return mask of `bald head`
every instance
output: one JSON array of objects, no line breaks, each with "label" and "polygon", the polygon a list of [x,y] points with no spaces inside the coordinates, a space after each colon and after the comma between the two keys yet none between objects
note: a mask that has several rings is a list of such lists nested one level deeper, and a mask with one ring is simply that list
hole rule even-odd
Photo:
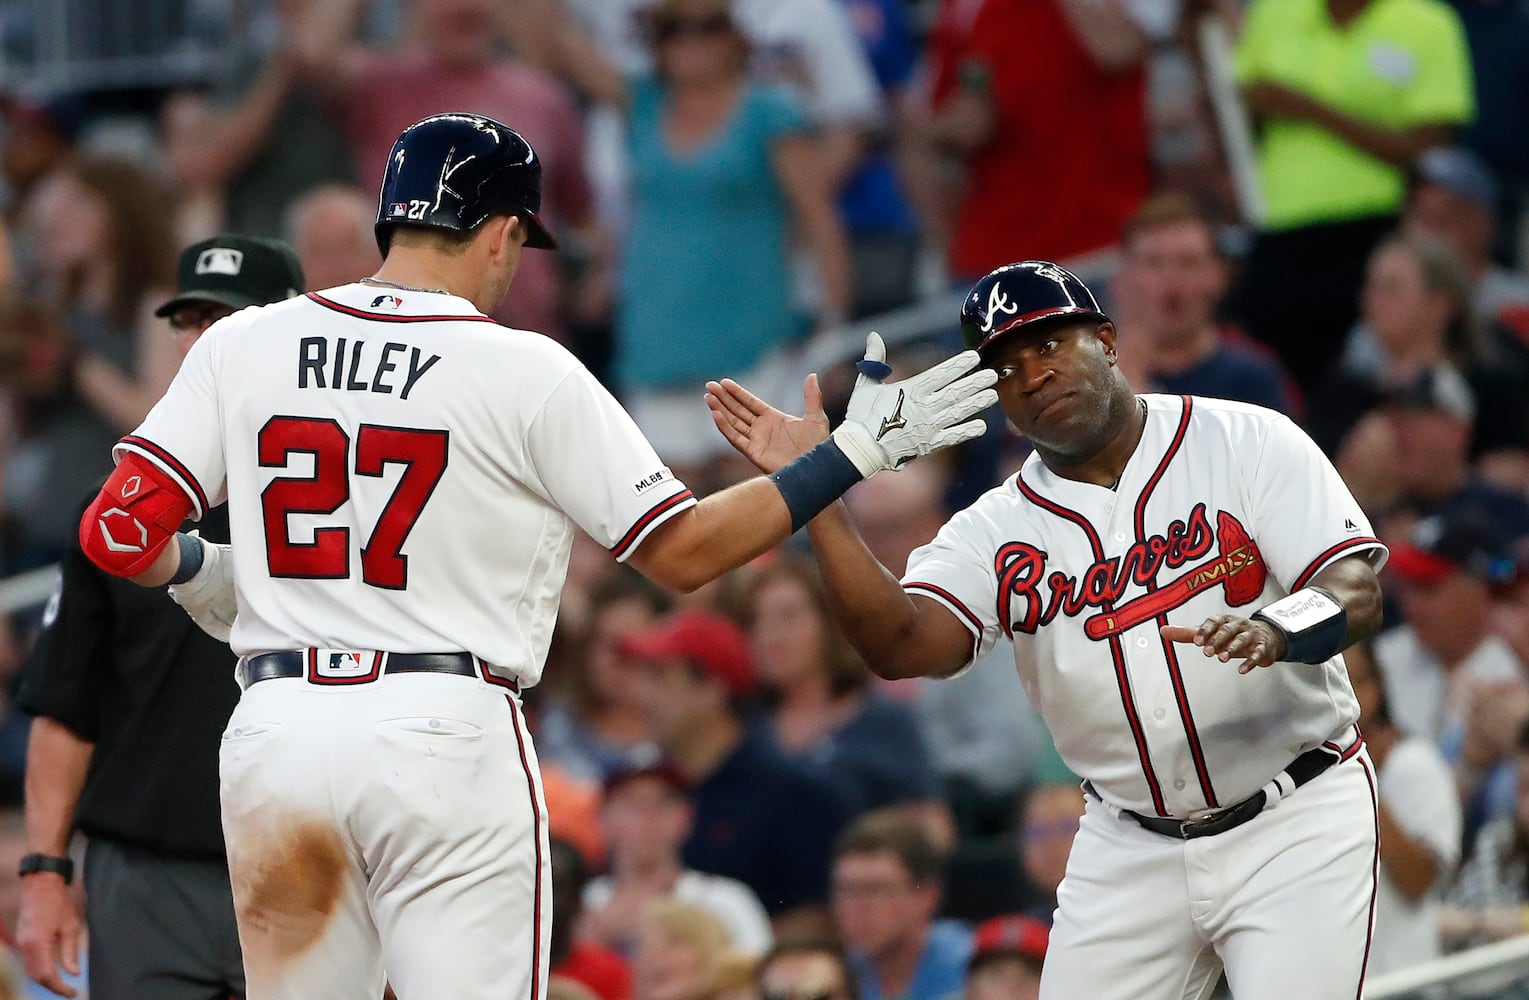
[{"label": "bald head", "polygon": [[334,185],[317,188],[292,204],[288,214],[289,241],[297,252],[311,289],[324,289],[352,282],[376,271],[381,262],[373,231],[376,212],[375,199],[357,188]]}]

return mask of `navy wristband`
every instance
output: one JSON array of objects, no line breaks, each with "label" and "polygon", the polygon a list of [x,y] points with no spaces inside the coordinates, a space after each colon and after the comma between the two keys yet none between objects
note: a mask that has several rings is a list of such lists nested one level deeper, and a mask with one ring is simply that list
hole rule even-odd
[{"label": "navy wristband", "polygon": [[780,491],[791,515],[793,532],[798,530],[863,478],[858,469],[830,438],[770,476]]},{"label": "navy wristband", "polygon": [[1286,646],[1282,661],[1320,664],[1341,652],[1347,632],[1347,611],[1334,594],[1324,588],[1308,586],[1266,606],[1253,614],[1250,618],[1268,624],[1284,638]]},{"label": "navy wristband", "polygon": [[180,559],[176,572],[169,581],[170,585],[182,584],[191,579],[202,567],[205,556],[204,544],[199,539],[185,533],[177,533],[174,538],[179,547]]}]

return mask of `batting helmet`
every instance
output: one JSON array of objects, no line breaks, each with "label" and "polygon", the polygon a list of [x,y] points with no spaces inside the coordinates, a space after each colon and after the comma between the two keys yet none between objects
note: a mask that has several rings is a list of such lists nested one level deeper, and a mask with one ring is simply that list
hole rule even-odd
[{"label": "batting helmet", "polygon": [[964,299],[960,318],[963,340],[968,348],[983,351],[1006,333],[1034,322],[1059,317],[1095,318],[1101,321],[1108,321],[1090,290],[1077,276],[1055,263],[1033,260],[1001,266],[979,280]]},{"label": "batting helmet", "polygon": [[483,116],[464,113],[449,113],[430,116],[405,128],[392,147],[381,188],[375,230],[380,251],[387,256],[394,225],[420,225],[458,231],[469,231],[495,215],[517,215],[528,230],[527,248],[556,249],[557,243],[537,215],[541,199],[541,164],[530,144],[521,135],[499,122]]}]

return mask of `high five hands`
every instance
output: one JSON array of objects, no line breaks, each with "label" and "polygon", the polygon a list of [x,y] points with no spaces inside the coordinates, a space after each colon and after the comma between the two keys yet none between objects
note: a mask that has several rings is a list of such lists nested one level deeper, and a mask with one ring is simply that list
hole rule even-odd
[{"label": "high five hands", "polygon": [[[985,428],[980,413],[997,402],[996,372],[983,366],[977,351],[965,351],[904,381],[884,383],[891,371],[881,336],[871,332],[844,422],[831,433],[835,443],[866,478],[883,469],[896,469],[909,460],[980,436]],[[773,473],[830,436],[817,375],[809,375],[804,385],[804,417],[792,417],[764,402],[731,379],[707,383],[706,400],[716,426],[730,443],[764,473]]]}]

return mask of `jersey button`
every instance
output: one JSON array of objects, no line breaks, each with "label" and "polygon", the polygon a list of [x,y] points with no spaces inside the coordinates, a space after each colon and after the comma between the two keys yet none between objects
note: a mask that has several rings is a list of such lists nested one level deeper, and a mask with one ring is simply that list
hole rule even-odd
[{"label": "jersey button", "polygon": [[1174,782],[1175,790],[1181,790],[1185,787],[1186,783],[1183,779],[1179,779]]},{"label": "jersey button", "polygon": [[1121,542],[1125,540],[1127,536],[1124,531],[1116,531],[1114,534],[1114,541]]},{"label": "jersey button", "polygon": [[1162,721],[1166,715],[1165,710],[1161,709],[1154,710],[1153,716],[1155,720]]},{"label": "jersey button", "polygon": [[1144,636],[1137,639],[1137,644],[1139,648],[1146,648],[1149,644],[1149,639]]}]

